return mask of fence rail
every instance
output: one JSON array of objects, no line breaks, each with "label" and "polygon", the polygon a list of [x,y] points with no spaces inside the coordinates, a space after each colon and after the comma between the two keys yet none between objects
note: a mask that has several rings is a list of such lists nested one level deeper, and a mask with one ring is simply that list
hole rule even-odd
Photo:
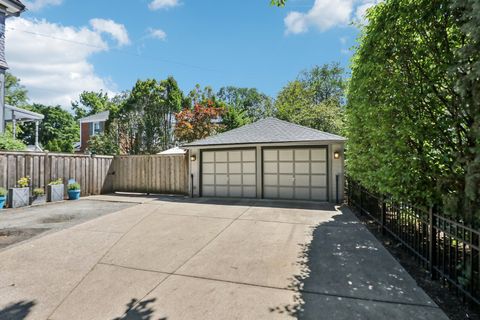
[{"label": "fence rail", "polygon": [[429,270],[432,278],[437,279],[447,285],[459,295],[480,306],[480,232],[461,221],[455,221],[431,208],[421,208],[409,204],[393,201],[387,197],[372,193],[350,178],[347,178],[347,194],[348,204],[356,209],[362,214],[366,214],[378,224],[383,232],[387,233],[408,249],[421,265]]},{"label": "fence rail", "polygon": [[113,191],[121,191],[151,193],[164,194],[188,194],[188,158],[183,155],[147,155],[145,156],[116,156],[113,163],[112,170],[113,175],[112,188]]},{"label": "fence rail", "polygon": [[29,176],[31,180],[31,185],[33,188],[44,187],[50,182],[59,178],[66,182],[70,179],[74,179],[81,184],[83,196],[92,195],[111,192],[111,179],[109,179],[109,171],[114,157],[106,156],[99,156],[79,155],[52,153],[10,152],[0,152],[0,187],[7,188],[15,187],[18,180],[22,177]]}]

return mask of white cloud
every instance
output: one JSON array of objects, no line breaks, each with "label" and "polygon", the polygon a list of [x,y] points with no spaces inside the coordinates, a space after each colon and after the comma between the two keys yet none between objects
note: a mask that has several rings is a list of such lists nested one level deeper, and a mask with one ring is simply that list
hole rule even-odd
[{"label": "white cloud", "polygon": [[165,39],[166,41],[167,36],[166,32],[160,29],[156,29],[150,28],[149,31],[149,37],[160,40],[164,41]]},{"label": "white cloud", "polygon": [[41,10],[43,8],[51,5],[53,6],[62,4],[63,0],[34,0],[32,1],[24,1],[24,3],[28,10],[35,11]]},{"label": "white cloud", "polygon": [[316,0],[313,6],[309,11],[305,13],[294,11],[289,13],[284,20],[286,29],[285,34],[295,34],[304,33],[308,31],[310,27],[315,27],[321,31],[325,31],[333,27],[340,26],[344,26],[355,20],[357,21],[365,13],[366,9],[379,2],[377,0]]},{"label": "white cloud", "polygon": [[166,9],[178,6],[180,4],[179,0],[153,0],[149,5],[150,10],[153,10]]},{"label": "white cloud", "polygon": [[106,33],[110,35],[117,41],[119,46],[122,46],[130,44],[130,41],[127,30],[123,24],[118,24],[112,20],[100,19],[90,19],[90,23],[94,30],[100,33]]},{"label": "white cloud", "polygon": [[7,21],[6,46],[6,57],[12,73],[21,79],[21,83],[28,89],[31,102],[53,105],[58,104],[68,108],[71,102],[78,99],[79,94],[84,90],[96,91],[101,90],[112,93],[116,91],[115,86],[110,79],[98,76],[93,65],[88,60],[93,54],[109,51],[108,43],[103,39],[100,31],[86,27],[78,28],[60,25],[43,20],[29,20],[22,18],[12,18]]}]

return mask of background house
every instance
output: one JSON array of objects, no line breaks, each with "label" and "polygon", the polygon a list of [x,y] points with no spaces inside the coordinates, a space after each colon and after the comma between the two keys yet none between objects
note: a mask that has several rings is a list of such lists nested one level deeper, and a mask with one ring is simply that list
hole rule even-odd
[{"label": "background house", "polygon": [[81,152],[85,151],[89,141],[91,137],[103,133],[105,130],[105,125],[108,120],[109,116],[109,111],[105,111],[100,113],[88,116],[83,118],[79,120],[80,124],[80,144],[79,151]]}]

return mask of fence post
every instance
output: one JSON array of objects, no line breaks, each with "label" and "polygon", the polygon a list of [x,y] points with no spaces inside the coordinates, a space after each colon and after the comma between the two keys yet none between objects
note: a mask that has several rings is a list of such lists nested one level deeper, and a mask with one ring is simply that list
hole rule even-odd
[{"label": "fence post", "polygon": [[429,225],[428,229],[429,243],[429,266],[428,264],[430,274],[433,281],[434,280],[436,279],[436,273],[434,267],[436,263],[436,251],[437,249],[436,236],[435,219],[434,208],[432,205],[429,209]]}]

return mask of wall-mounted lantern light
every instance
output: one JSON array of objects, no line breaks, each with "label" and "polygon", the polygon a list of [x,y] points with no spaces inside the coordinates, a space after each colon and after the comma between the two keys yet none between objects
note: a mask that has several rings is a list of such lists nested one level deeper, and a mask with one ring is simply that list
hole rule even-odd
[{"label": "wall-mounted lantern light", "polygon": [[191,155],[190,160],[193,161],[191,162],[196,161],[196,155]]},{"label": "wall-mounted lantern light", "polygon": [[339,151],[335,151],[334,154],[334,159],[340,159],[341,154],[340,153]]}]

